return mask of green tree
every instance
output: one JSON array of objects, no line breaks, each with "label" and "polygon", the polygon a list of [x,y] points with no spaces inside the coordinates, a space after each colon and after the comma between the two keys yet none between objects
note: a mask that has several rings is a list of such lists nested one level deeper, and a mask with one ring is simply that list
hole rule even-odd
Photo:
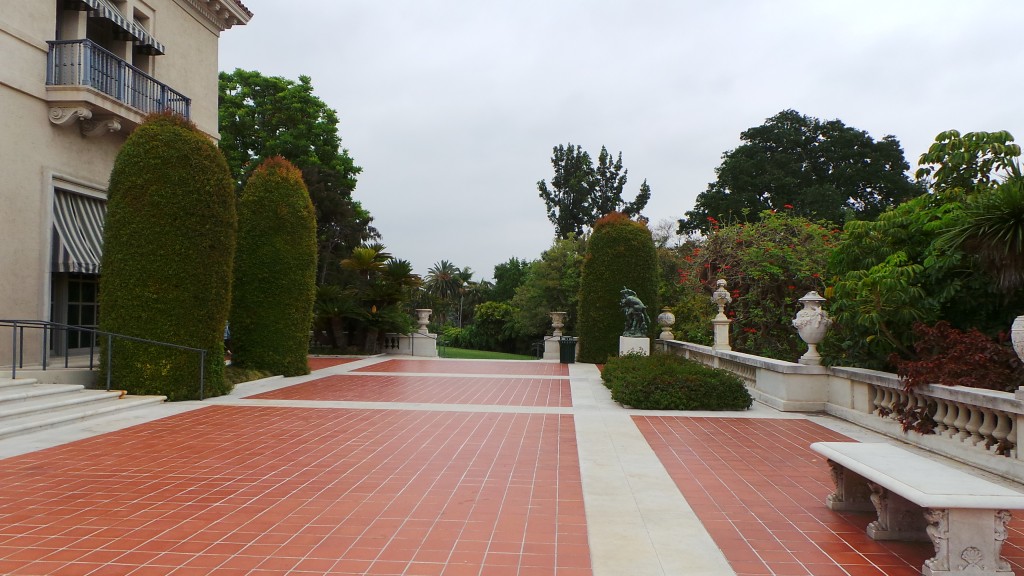
[{"label": "green tree", "polygon": [[308,346],[316,289],[316,225],[313,207],[299,170],[283,157],[272,157],[261,163],[246,183],[238,202],[238,227],[231,315],[232,364],[245,368],[259,369],[286,376],[308,374]]},{"label": "green tree", "polygon": [[[650,231],[644,224],[631,220],[624,214],[614,212],[595,222],[593,231],[587,242],[587,249],[582,268],[577,322],[580,344],[579,358],[582,362],[603,363],[610,357],[618,355],[619,337],[623,332],[624,320],[619,304],[623,287],[633,290],[648,309],[648,315],[658,310],[657,294],[658,286],[657,254]],[[656,323],[651,319],[648,332],[653,333]]]},{"label": "green tree", "polygon": [[[231,389],[224,381],[223,335],[230,304],[236,221],[234,187],[224,157],[208,137],[183,118],[166,114],[151,116],[131,134],[118,154],[110,178],[100,288],[100,330],[206,350],[204,395],[213,396],[227,393]],[[116,341],[112,351],[111,378],[113,385],[135,394],[160,394],[172,400],[198,399],[200,366],[196,355],[139,343]]]},{"label": "green tree", "polygon": [[524,259],[513,257],[507,261],[494,266],[494,285],[489,295],[490,300],[502,302],[511,301],[516,291],[524,282],[528,273],[530,262]]},{"label": "green tree", "polygon": [[939,194],[957,189],[962,193],[972,193],[991,188],[1009,178],[1020,178],[1021,174],[1018,159],[1021,154],[1021,147],[1013,142],[1013,137],[1008,131],[986,132],[969,132],[962,135],[956,129],[939,133],[927,152],[921,155],[916,177],[930,183],[933,191]]},{"label": "green tree", "polygon": [[356,186],[356,178],[361,170],[341,145],[337,113],[316,96],[309,76],[300,76],[298,82],[280,77],[268,77],[257,72],[237,69],[232,73],[221,72],[219,86],[219,125],[221,137],[219,145],[226,157],[234,179],[241,186],[263,159],[278,155],[288,159],[300,169],[316,211],[319,264],[318,282],[326,282],[331,263],[336,263],[341,253],[379,235],[371,225],[372,217],[351,195]]},{"label": "green tree", "polygon": [[341,267],[355,274],[355,280],[344,290],[320,290],[321,311],[329,316],[335,342],[348,343],[348,334],[353,333],[362,338],[364,351],[371,352],[378,350],[386,332],[409,333],[413,321],[404,304],[414,298],[414,292],[421,284],[420,277],[412,272],[412,265],[408,261],[394,258],[382,244],[371,244],[353,249],[352,254],[341,262]]},{"label": "green tree", "polygon": [[565,239],[571,234],[581,236],[599,218],[613,211],[620,211],[632,217],[639,216],[649,200],[651,192],[646,180],[641,184],[639,193],[633,201],[627,203],[622,197],[628,171],[623,168],[621,151],[614,160],[603,145],[598,158],[598,166],[594,166],[590,155],[579,146],[569,143],[567,147],[560,145],[553,148],[551,161],[554,172],[550,188],[543,179],[537,183],[540,196],[545,202],[548,218],[555,225],[557,237]]},{"label": "green tree", "polygon": [[549,249],[543,252],[540,258],[529,265],[524,282],[516,291],[512,301],[517,329],[520,336],[528,341],[537,341],[549,331],[551,324],[549,312],[562,311],[567,313],[563,331],[567,334],[575,334],[577,308],[583,259],[587,244],[584,239],[572,236],[566,239],[555,239]]},{"label": "green tree", "polygon": [[863,131],[847,126],[839,120],[824,121],[785,109],[762,124],[741,133],[742,145],[723,154],[723,161],[716,170],[717,178],[697,198],[695,206],[679,223],[679,233],[709,232],[712,228],[711,218],[723,224],[756,219],[766,211],[790,207],[796,215],[826,221],[839,226],[850,219],[870,220],[885,210],[917,195],[922,191],[905,174],[909,167],[899,142],[893,135],[876,141]]},{"label": "green tree", "polygon": [[944,320],[960,331],[974,328],[991,337],[1006,329],[1007,320],[1024,311],[1023,295],[1015,289],[1020,262],[1017,238],[1024,236],[1024,200],[1017,184],[1019,148],[1007,132],[963,134],[951,130],[937,135],[936,142],[921,158],[919,177],[930,180],[935,193],[921,195],[883,214],[874,222],[850,222],[845,226],[844,241],[830,258],[830,271],[837,277],[832,311],[838,323],[822,349],[830,362],[874,368],[891,368],[892,354],[908,359],[916,358],[914,323],[932,324]]}]

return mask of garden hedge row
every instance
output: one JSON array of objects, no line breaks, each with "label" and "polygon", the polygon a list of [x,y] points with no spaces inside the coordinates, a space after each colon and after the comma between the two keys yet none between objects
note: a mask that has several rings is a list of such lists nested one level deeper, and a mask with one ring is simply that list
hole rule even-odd
[{"label": "garden hedge row", "polygon": [[727,371],[710,367],[678,356],[663,354],[648,356],[630,354],[610,359],[601,373],[605,385],[612,390],[612,398],[621,404],[638,409],[673,410],[747,410],[752,404],[752,398],[740,379]]}]

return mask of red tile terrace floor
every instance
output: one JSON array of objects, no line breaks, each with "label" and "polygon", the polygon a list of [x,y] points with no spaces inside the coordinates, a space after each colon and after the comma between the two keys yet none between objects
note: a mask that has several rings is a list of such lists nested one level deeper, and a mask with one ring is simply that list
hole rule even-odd
[{"label": "red tile terrace floor", "polygon": [[392,359],[355,370],[354,372],[393,372],[431,374],[482,374],[505,375],[541,376],[568,376],[568,365],[564,364],[548,362],[516,361],[437,360],[408,360]]},{"label": "red tile terrace floor", "polygon": [[570,415],[337,410],[266,407],[211,406],[121,431],[4,460],[0,464],[0,573],[23,575],[220,575],[229,576],[394,574],[464,576],[548,575],[583,576],[591,573],[573,422]]},{"label": "red tile terrace floor", "polygon": [[[869,515],[833,512],[825,507],[824,498],[834,490],[828,469],[821,457],[808,448],[815,441],[849,441],[844,436],[807,420],[795,420],[634,416],[634,420],[689,503],[739,576],[777,575],[782,576],[920,576],[922,563],[934,553],[931,543],[881,542],[870,539],[864,530],[873,517]],[[1011,524],[1011,536],[1003,546],[1003,555],[1020,574],[1024,566],[1024,535],[1019,524]]]},{"label": "red tile terrace floor", "polygon": [[321,357],[311,356],[308,358],[309,368],[313,371],[335,366],[352,362],[359,360],[361,358],[349,358],[327,357]]},{"label": "red tile terrace floor", "polygon": [[352,374],[327,377],[247,397],[251,399],[347,401],[428,403],[521,406],[567,407],[572,406],[569,381],[565,379],[420,376],[361,375]]}]

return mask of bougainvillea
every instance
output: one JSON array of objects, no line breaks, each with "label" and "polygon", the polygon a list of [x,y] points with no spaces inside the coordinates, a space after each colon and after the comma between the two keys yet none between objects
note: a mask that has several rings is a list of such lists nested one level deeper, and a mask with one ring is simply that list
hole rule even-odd
[{"label": "bougainvillea", "polygon": [[704,241],[687,248],[679,274],[679,283],[702,295],[708,311],[714,309],[710,299],[718,279],[726,279],[732,299],[726,313],[733,321],[730,332],[731,344],[734,350],[780,359],[793,361],[807,349],[790,324],[800,306],[798,299],[812,289],[824,294],[826,286],[824,275],[829,254],[836,244],[839,231],[802,217],[793,216],[785,207],[782,211],[764,213],[760,222],[722,226],[711,218],[712,232]]}]

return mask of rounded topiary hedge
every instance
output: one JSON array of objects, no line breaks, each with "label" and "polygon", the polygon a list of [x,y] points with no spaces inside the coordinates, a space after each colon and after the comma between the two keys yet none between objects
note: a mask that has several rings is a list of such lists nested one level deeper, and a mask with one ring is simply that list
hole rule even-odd
[{"label": "rounded topiary hedge", "polygon": [[238,242],[235,261],[232,309],[230,317],[232,364],[245,368],[253,368],[287,376],[308,374],[308,342],[316,292],[315,279],[317,254],[316,221],[313,206],[299,169],[284,158],[274,156],[258,166],[247,182],[238,203]]},{"label": "rounded topiary hedge", "polygon": [[653,335],[656,327],[658,274],[656,249],[649,230],[644,224],[632,220],[620,213],[612,213],[596,221],[587,244],[587,250],[582,267],[581,286],[577,317],[577,330],[580,340],[579,361],[591,363],[604,363],[610,356],[618,355],[619,339],[625,326],[625,317],[619,305],[623,287],[633,290],[646,306],[649,319],[649,333]]},{"label": "rounded topiary hedge", "polygon": [[678,356],[659,354],[648,356],[631,354],[609,359],[601,374],[605,385],[611,389],[613,399],[621,404],[639,409],[672,410],[747,410],[752,404],[752,398],[740,379],[727,371],[710,367]]},{"label": "rounded topiary hedge", "polygon": [[[229,309],[236,222],[234,188],[224,157],[210,138],[185,119],[169,114],[152,115],[132,133],[118,154],[110,178],[100,283],[100,328],[105,331],[206,350],[204,396],[216,396],[230,391],[223,378],[223,332]],[[111,385],[135,394],[164,394],[171,400],[199,398],[199,355],[125,340],[113,340]]]}]

